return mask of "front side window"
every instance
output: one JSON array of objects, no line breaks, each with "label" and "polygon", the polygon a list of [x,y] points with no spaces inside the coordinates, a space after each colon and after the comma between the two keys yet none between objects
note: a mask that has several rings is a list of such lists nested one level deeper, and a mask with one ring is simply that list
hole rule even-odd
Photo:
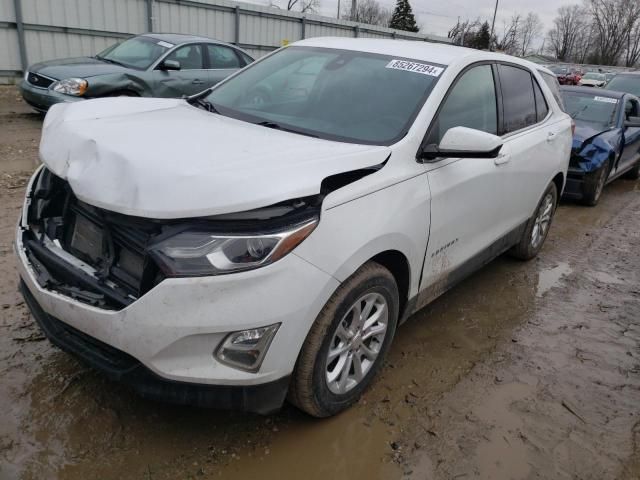
[{"label": "front side window", "polygon": [[108,48],[95,57],[107,62],[119,64],[128,67],[139,69],[145,69],[152,65],[158,58],[169,50],[173,45],[150,37],[143,36],[132,38]]},{"label": "front side window", "polygon": [[202,49],[200,44],[196,44],[180,47],[167,56],[166,60],[176,61],[179,62],[181,70],[188,70],[203,69],[202,54]]},{"label": "front side window", "polygon": [[625,106],[625,117],[627,120],[631,117],[636,117],[640,116],[637,100],[630,99],[626,101]]},{"label": "front side window", "polygon": [[457,81],[445,99],[430,129],[426,144],[439,144],[445,133],[451,128],[461,126],[480,130],[488,133],[497,134],[497,110],[495,86],[491,65],[480,65],[472,68],[463,74]]},{"label": "front side window", "polygon": [[218,45],[207,45],[207,49],[210,69],[230,69],[241,68],[241,64],[239,59],[235,52],[231,48]]},{"label": "front side window", "polygon": [[288,47],[250,66],[212,91],[207,99],[221,114],[273,128],[279,128],[317,137],[354,143],[390,145],[404,136],[443,71],[443,66],[424,61],[399,59],[392,56],[355,51],[310,47]]},{"label": "front side window", "polygon": [[500,64],[498,67],[502,92],[504,117],[504,133],[508,133],[516,131],[537,123],[535,96],[533,88],[532,77],[529,71],[521,68]]}]

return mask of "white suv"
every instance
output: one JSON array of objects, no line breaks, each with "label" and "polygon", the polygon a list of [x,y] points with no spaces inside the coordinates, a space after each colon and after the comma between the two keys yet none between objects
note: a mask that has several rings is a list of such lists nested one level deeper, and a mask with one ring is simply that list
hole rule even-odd
[{"label": "white suv", "polygon": [[532,259],[543,246],[566,177],[571,143],[571,119],[563,113],[536,65],[504,55],[430,43],[361,39],[315,38],[281,48],[208,91],[185,100],[113,98],[53,106],[45,119],[40,154],[43,164],[30,183],[15,242],[25,300],[51,341],[147,396],[177,402],[271,413],[287,399],[313,416],[330,416],[354,403],[382,365],[399,323],[475,270],[506,251],[521,259]]}]

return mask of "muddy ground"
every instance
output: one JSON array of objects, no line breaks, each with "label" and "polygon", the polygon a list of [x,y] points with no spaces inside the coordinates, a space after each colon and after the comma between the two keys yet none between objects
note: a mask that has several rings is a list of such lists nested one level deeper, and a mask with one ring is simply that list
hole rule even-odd
[{"label": "muddy ground", "polygon": [[14,88],[0,88],[0,408],[0,479],[185,479],[198,478],[323,479],[640,479],[640,191],[635,181],[621,180],[607,187],[601,204],[596,209],[563,203],[540,258],[526,264],[501,257],[414,316],[399,331],[383,373],[357,406],[333,419],[315,421],[287,405],[279,414],[267,417],[171,406],[144,401],[120,386],[110,382],[52,346],[39,332],[17,292],[17,273],[12,248],[12,236],[27,176],[35,164],[41,119],[20,102]]}]

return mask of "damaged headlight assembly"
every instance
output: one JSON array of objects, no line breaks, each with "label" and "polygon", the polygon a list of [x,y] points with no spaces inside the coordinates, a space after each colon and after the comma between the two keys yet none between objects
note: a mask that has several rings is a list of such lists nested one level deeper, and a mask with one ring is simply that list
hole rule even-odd
[{"label": "damaged headlight assembly", "polygon": [[86,80],[79,78],[67,78],[69,79],[60,80],[53,83],[50,88],[54,91],[58,93],[75,96],[81,96],[85,94],[88,87],[88,83]]},{"label": "damaged headlight assembly", "polygon": [[204,230],[188,230],[177,233],[151,246],[150,252],[161,270],[168,277],[204,276],[224,274],[255,269],[273,263],[289,253],[314,231],[320,219],[314,218],[279,231],[269,233],[228,235]]}]

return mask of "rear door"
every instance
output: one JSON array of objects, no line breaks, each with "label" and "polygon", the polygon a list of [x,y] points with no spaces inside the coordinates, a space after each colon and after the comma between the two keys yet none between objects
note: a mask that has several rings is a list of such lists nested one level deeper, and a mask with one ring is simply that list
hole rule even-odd
[{"label": "rear door", "polygon": [[559,123],[554,116],[536,78],[528,69],[518,65],[500,63],[497,67],[499,75],[503,109],[501,132],[505,145],[509,146],[510,160],[503,168],[506,197],[504,214],[509,229],[516,229],[523,226],[532,214],[549,183],[564,163],[568,162],[570,139],[570,122],[563,118]]},{"label": "rear door", "polygon": [[[623,138],[624,144],[622,153],[617,170],[621,172],[627,170],[637,162],[640,155],[640,128],[634,127],[623,127]],[[631,117],[640,117],[640,104],[636,98],[625,96],[624,115],[623,121]]]},{"label": "rear door", "polygon": [[[425,302],[464,276],[464,272],[476,268],[492,255],[491,247],[504,233],[504,176],[502,163],[508,159],[508,149],[503,149],[499,158],[466,158],[438,159],[426,165],[431,198],[431,217],[430,234],[423,271],[422,290],[426,289]],[[464,126],[494,134],[498,134],[498,107],[494,71],[490,63],[472,65],[459,76],[443,101],[428,131],[424,144],[439,144],[446,131],[453,127]]]},{"label": "rear door", "polygon": [[246,65],[246,61],[241,54],[229,46],[214,44],[206,44],[206,58],[208,73],[208,86],[213,86],[233,73]]},{"label": "rear door", "polygon": [[207,87],[208,79],[208,72],[204,67],[204,48],[202,44],[190,44],[179,47],[167,56],[163,61],[170,60],[179,62],[180,66],[180,70],[162,70],[159,65],[154,71],[153,74],[155,86],[154,92],[154,96],[170,98],[179,98],[185,95],[191,95],[199,92],[203,90]]}]

